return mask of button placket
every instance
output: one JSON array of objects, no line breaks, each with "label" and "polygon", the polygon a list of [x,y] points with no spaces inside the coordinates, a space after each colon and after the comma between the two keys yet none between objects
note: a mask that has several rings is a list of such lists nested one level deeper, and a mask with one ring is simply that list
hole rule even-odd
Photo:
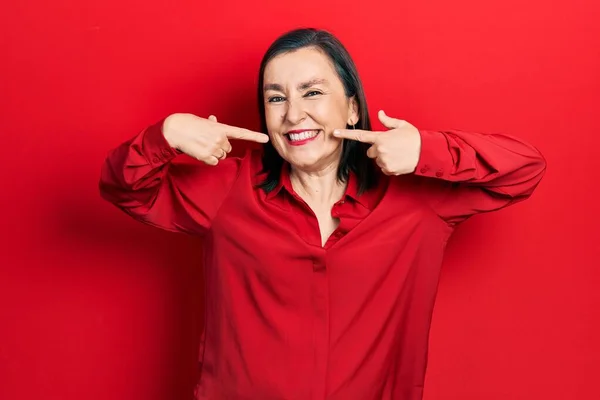
[{"label": "button placket", "polygon": [[320,399],[325,396],[329,346],[329,306],[328,280],[324,250],[321,254],[313,259],[313,314],[314,312],[313,332],[315,367],[313,378],[313,385],[315,397]]}]

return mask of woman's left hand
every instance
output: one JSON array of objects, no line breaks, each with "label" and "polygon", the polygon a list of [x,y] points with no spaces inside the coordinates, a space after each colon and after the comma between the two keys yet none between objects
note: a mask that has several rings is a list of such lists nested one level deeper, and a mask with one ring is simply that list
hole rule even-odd
[{"label": "woman's left hand", "polygon": [[421,137],[417,128],[411,124],[405,121],[389,117],[383,111],[379,111],[378,116],[383,125],[390,129],[382,132],[350,129],[336,129],[333,133],[335,137],[363,142],[371,144],[371,146],[367,152],[367,156],[374,159],[385,175],[399,175],[408,174],[414,172],[420,158],[421,146]]}]

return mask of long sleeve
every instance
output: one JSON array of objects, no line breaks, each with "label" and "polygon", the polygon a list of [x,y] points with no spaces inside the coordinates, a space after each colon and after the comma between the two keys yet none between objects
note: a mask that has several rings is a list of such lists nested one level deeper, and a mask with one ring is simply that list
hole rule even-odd
[{"label": "long sleeve", "polygon": [[546,168],[545,158],[534,146],[512,136],[503,134],[486,134],[454,130],[448,131],[420,131],[422,143],[420,158],[414,175],[431,178],[429,182],[438,184],[426,185],[432,208],[441,218],[451,225],[457,224],[478,213],[495,211],[530,197],[544,176]]},{"label": "long sleeve", "polygon": [[102,166],[99,187],[101,196],[138,221],[167,230],[195,234],[203,234],[210,226],[212,220],[236,179],[240,165],[240,160],[236,158],[227,158],[214,167],[193,160],[193,163],[176,163],[174,159],[178,156],[178,151],[172,148],[165,139],[162,131],[163,119],[145,129],[136,136],[109,152]]}]

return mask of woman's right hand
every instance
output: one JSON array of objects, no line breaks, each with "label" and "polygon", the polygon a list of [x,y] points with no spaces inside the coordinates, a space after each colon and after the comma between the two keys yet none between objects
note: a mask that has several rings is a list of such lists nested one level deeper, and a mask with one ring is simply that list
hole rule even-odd
[{"label": "woman's right hand", "polygon": [[259,143],[266,143],[270,139],[266,134],[224,124],[217,122],[216,117],[211,116],[207,119],[188,113],[176,113],[167,117],[163,124],[163,135],[170,146],[192,157],[209,165],[217,165],[219,161],[225,159],[232,148],[229,139],[247,140]]}]

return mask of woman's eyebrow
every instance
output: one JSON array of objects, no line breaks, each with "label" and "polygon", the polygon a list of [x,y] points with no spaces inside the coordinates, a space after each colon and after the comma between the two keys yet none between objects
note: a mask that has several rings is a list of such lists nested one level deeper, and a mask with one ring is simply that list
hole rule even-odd
[{"label": "woman's eyebrow", "polygon": [[283,87],[281,85],[273,83],[266,83],[263,88],[263,91],[273,90],[274,91],[283,91]]},{"label": "woman's eyebrow", "polygon": [[[304,90],[310,87],[321,84],[325,84],[329,82],[325,79],[317,78],[304,82],[300,83],[298,86],[298,90]],[[263,88],[263,91],[273,90],[274,91],[283,91],[283,86],[279,84],[275,83],[266,83]]]},{"label": "woman's eyebrow", "polygon": [[306,82],[304,82],[298,85],[298,89],[300,90],[304,90],[308,88],[316,85],[328,83],[326,79],[314,78],[316,79],[312,79]]}]

